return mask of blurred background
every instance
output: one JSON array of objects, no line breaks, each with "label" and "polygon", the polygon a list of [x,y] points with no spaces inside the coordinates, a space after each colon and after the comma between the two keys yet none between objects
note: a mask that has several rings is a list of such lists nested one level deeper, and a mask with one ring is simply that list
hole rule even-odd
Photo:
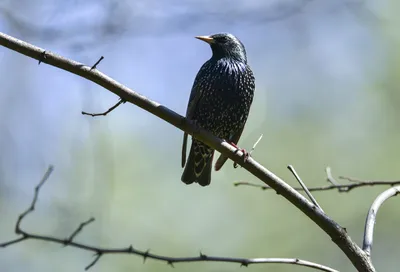
[{"label": "blurred background", "polygon": [[[184,115],[193,80],[199,68],[211,55],[210,47],[192,37],[220,32],[232,32],[246,45],[249,60],[256,77],[256,96],[240,146],[249,149],[260,135],[265,135],[253,154],[254,158],[292,185],[298,185],[285,166],[291,163],[309,186],[327,185],[324,168],[331,165],[335,176],[344,175],[369,180],[399,180],[400,120],[400,35],[399,2],[395,0],[373,1],[344,0],[314,1],[310,0],[228,1],[148,1],[95,0],[79,1],[43,0],[39,2],[2,0],[0,4],[0,31],[88,65],[94,64],[102,54],[105,58],[97,68],[138,92]],[[106,117],[93,118],[81,115],[81,111],[102,112],[118,101],[118,97],[89,81],[26,57],[2,47],[0,51],[0,242],[14,238],[14,225],[19,214],[30,204],[34,188],[50,163],[56,170],[42,189],[36,211],[22,223],[25,230],[66,238],[83,221],[93,216],[97,219],[75,239],[83,242],[105,247],[125,247],[129,245],[158,254],[172,256],[197,256],[200,251],[209,255],[236,257],[295,257],[327,265],[342,271],[355,271],[350,262],[329,237],[296,208],[276,193],[249,187],[233,187],[236,181],[260,182],[243,169],[233,169],[231,162],[221,172],[214,172],[211,187],[185,186],[180,180],[182,170],[180,166],[182,132],[133,105],[124,104]],[[82,271],[92,260],[92,253],[37,241],[29,241],[0,250],[0,271]],[[330,216],[344,227],[357,243],[361,244],[365,217],[372,202],[387,187],[358,188],[345,195],[335,191],[315,193],[315,197]],[[373,261],[378,271],[398,271],[399,234],[398,198],[387,202],[378,214],[373,251]],[[167,271],[172,269],[162,262],[122,255],[102,257],[92,271]],[[239,265],[222,263],[175,264],[175,271],[242,271]],[[298,266],[262,264],[249,266],[245,271],[312,271]]]}]

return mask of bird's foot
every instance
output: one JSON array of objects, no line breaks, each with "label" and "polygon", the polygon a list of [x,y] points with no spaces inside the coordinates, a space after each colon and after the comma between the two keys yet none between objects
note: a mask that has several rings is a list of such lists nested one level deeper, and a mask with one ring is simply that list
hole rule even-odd
[{"label": "bird's foot", "polygon": [[[246,149],[240,148],[234,143],[230,142],[232,143],[229,143],[237,149],[236,152],[241,151],[243,154],[243,162],[245,163],[248,159],[250,156],[250,154]],[[233,167],[236,168],[238,167],[238,163],[234,162]]]}]

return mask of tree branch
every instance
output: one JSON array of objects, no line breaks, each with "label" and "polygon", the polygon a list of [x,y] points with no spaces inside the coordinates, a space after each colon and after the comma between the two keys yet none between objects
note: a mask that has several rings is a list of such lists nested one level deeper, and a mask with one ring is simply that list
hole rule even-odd
[{"label": "tree branch", "polygon": [[32,200],[31,204],[26,211],[23,212],[18,218],[15,228],[15,233],[18,234],[22,234],[24,238],[27,234],[22,230],[20,226],[22,221],[27,215],[35,210],[35,206],[37,202],[38,198],[39,192],[44,183],[47,181],[54,169],[55,168],[51,165],[50,165],[39,183],[35,188],[34,191],[34,196]]},{"label": "tree branch", "polygon": [[32,240],[40,240],[60,244],[77,248],[88,251],[94,252],[94,258],[92,262],[84,268],[87,270],[95,265],[99,261],[101,257],[107,254],[129,254],[143,257],[144,261],[148,258],[156,260],[163,261],[172,266],[174,263],[191,262],[213,262],[236,263],[240,264],[242,266],[247,266],[251,264],[275,263],[284,264],[289,264],[303,266],[313,268],[321,271],[334,272],[338,272],[338,271],[329,267],[319,264],[296,258],[254,258],[250,259],[246,258],[237,258],[209,256],[202,253],[198,256],[192,257],[172,257],[153,254],[148,251],[143,251],[136,249],[131,245],[123,248],[101,248],[73,241],[82,230],[96,219],[90,218],[89,220],[82,222],[74,232],[66,239],[57,238],[57,237],[41,235],[30,233],[21,229],[20,225],[25,216],[33,211],[38,199],[39,193],[43,185],[48,179],[53,170],[53,166],[50,166],[40,182],[35,188],[34,196],[30,207],[19,216],[16,225],[15,230],[16,234],[22,235],[22,237],[6,242],[0,243],[0,247],[5,247],[31,239]]},{"label": "tree branch", "polygon": [[324,212],[322,208],[318,203],[309,190],[305,184],[297,173],[293,166],[291,165],[290,165],[287,167],[289,170],[294,176],[299,183],[303,190],[307,195],[314,205],[315,205],[323,212]]},{"label": "tree branch", "polygon": [[[400,185],[400,181],[365,181],[358,179],[343,176],[339,176],[339,179],[350,181],[352,183],[346,184],[339,184],[332,176],[330,167],[327,167],[326,170],[327,176],[327,180],[332,184],[327,186],[320,186],[308,188],[310,192],[326,191],[333,190],[337,190],[339,193],[348,192],[356,188],[371,186],[375,186],[382,185],[391,186]],[[249,182],[240,181],[233,184],[236,186],[247,186],[259,188],[263,190],[269,190],[273,189],[272,187],[258,184]],[[304,191],[304,188],[300,187],[292,187],[297,191]]]},{"label": "tree branch", "polygon": [[400,194],[400,186],[396,186],[385,191],[378,196],[373,203],[370,208],[366,219],[363,244],[363,249],[366,253],[369,258],[371,257],[371,250],[373,242],[373,238],[374,226],[376,222],[376,216],[379,209],[384,202],[390,198],[399,194]]},{"label": "tree branch", "polygon": [[105,116],[114,110],[119,106],[124,103],[125,103],[125,101],[121,99],[116,103],[116,104],[111,107],[106,111],[101,113],[90,113],[83,111],[80,113],[83,115],[88,115],[94,117],[101,116]]},{"label": "tree branch", "polygon": [[[293,204],[318,225],[323,231],[329,235],[334,243],[338,245],[359,271],[375,271],[371,262],[363,250],[355,243],[351,239],[344,228],[334,221],[298,192],[274,174],[250,157],[244,162],[242,157],[243,153],[224,141],[212,135],[211,133],[199,128],[179,114],[162,105],[143,96],[121,84],[96,69],[91,70],[91,67],[63,57],[46,50],[46,58],[41,62],[57,67],[75,74],[94,82],[115,94],[127,102],[134,104],[184,131],[230,158],[261,180]],[[40,60],[42,54],[45,50],[2,33],[0,33],[0,45],[35,59]]]}]

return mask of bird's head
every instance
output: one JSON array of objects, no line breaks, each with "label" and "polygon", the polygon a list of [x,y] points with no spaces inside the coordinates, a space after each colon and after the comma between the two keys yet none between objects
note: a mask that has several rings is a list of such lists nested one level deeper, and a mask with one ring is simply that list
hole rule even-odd
[{"label": "bird's head", "polygon": [[213,58],[231,58],[244,63],[248,63],[247,62],[246,52],[244,46],[240,40],[233,35],[228,33],[221,33],[208,36],[196,36],[196,38],[208,43],[212,50],[213,54]]}]

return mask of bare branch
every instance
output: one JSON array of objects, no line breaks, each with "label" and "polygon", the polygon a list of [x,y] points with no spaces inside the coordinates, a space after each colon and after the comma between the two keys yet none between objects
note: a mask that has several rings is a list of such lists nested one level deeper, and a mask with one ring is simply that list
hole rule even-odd
[{"label": "bare branch", "polygon": [[95,257],[93,261],[87,266],[85,268],[86,272],[88,270],[96,264],[102,256],[102,253],[98,252],[95,255]]},{"label": "bare branch", "polygon": [[[309,192],[336,190],[341,193],[350,191],[356,188],[370,186],[378,186],[382,185],[391,186],[400,185],[400,181],[365,181],[358,179],[340,176],[339,178],[341,179],[350,181],[352,183],[346,184],[340,184],[333,178],[330,167],[327,167],[326,170],[327,176],[327,180],[333,185],[325,186],[320,186],[308,188]],[[249,186],[259,188],[263,190],[268,190],[273,189],[269,186],[267,186],[249,182],[240,181],[233,184],[236,186]],[[304,191],[304,188],[300,187],[292,187],[297,191]]]},{"label": "bare branch", "polygon": [[22,213],[18,218],[15,228],[15,233],[17,234],[21,234],[25,236],[27,234],[21,229],[20,225],[22,221],[27,215],[35,210],[35,206],[38,200],[38,195],[41,188],[46,181],[47,181],[54,169],[55,168],[51,165],[50,165],[39,183],[35,188],[34,191],[34,196],[30,206],[29,206],[27,210]]},{"label": "bare branch", "polygon": [[340,185],[335,179],[332,175],[332,172],[330,167],[328,167],[330,166],[326,167],[325,172],[326,170],[327,181],[331,183],[331,184],[336,186]]},{"label": "bare branch", "polygon": [[100,113],[90,113],[82,111],[81,113],[84,115],[88,115],[93,117],[100,116],[105,116],[109,113],[115,109],[120,105],[125,102],[124,100],[120,99],[114,106],[110,107],[107,111]]},{"label": "bare branch", "polygon": [[83,229],[85,227],[89,224],[95,221],[95,217],[94,219],[93,217],[88,220],[81,223],[76,230],[72,233],[68,239],[64,241],[65,245],[67,245],[71,242],[73,241],[73,240]]},{"label": "bare branch", "polygon": [[[75,74],[94,82],[112,92],[125,101],[134,104],[193,136],[197,140],[201,141],[236,162],[248,171],[261,180],[294,205],[319,226],[324,232],[328,234],[334,243],[338,245],[357,269],[360,271],[376,271],[363,250],[355,243],[351,239],[346,230],[320,210],[315,208],[314,204],[312,203],[280,178],[257,162],[251,156],[244,161],[243,156],[243,152],[239,151],[228,143],[216,137],[206,130],[199,128],[194,124],[177,113],[162,105],[145,97],[121,84],[96,69],[90,71],[90,67],[47,51],[46,52],[46,57],[42,62],[57,67]],[[35,46],[0,32],[0,45],[35,59],[39,60],[44,49]]]},{"label": "bare branch", "polygon": [[352,183],[345,186],[342,185],[338,186],[343,192],[348,192],[353,189],[356,188],[360,187],[373,186],[383,185],[387,186],[391,186],[400,185],[400,180],[394,181],[362,181],[360,180],[347,177],[340,176],[339,179],[347,180],[351,182],[353,182]]},{"label": "bare branch", "polygon": [[340,179],[346,180],[350,182],[356,183],[360,183],[370,185],[389,185],[393,186],[399,184],[400,184],[400,180],[389,181],[375,180],[364,180],[356,178],[349,177],[343,176],[339,176]]},{"label": "bare branch", "polygon": [[9,242],[0,243],[0,247],[4,247],[3,248],[14,244],[19,243],[23,241],[28,239],[28,237],[24,236],[21,237],[13,240],[7,241]]},{"label": "bare branch", "polygon": [[149,253],[149,250],[143,251],[136,249],[131,245],[128,247],[116,249],[104,248],[97,247],[76,242],[74,242],[74,238],[90,223],[94,222],[95,218],[90,218],[89,220],[82,222],[74,232],[67,239],[63,239],[51,236],[39,235],[20,230],[19,225],[26,214],[32,212],[38,199],[39,193],[42,186],[49,177],[54,167],[50,166],[42,179],[35,188],[34,196],[31,204],[29,208],[19,216],[17,223],[16,232],[18,234],[22,234],[22,237],[6,242],[0,244],[0,247],[5,247],[22,242],[29,239],[35,240],[39,240],[56,243],[77,248],[88,251],[94,252],[95,257],[89,265],[85,267],[86,271],[95,265],[104,254],[130,254],[143,257],[144,261],[148,258],[156,260],[163,261],[172,266],[174,263],[187,262],[202,262],[206,261],[238,263],[245,266],[252,264],[273,263],[289,264],[310,267],[321,271],[338,272],[338,271],[329,267],[319,264],[295,258],[256,258],[252,259],[242,258],[236,258],[209,256],[202,253],[198,256],[194,257],[172,257],[153,254]]},{"label": "bare branch", "polygon": [[374,226],[376,222],[376,216],[379,209],[384,202],[388,199],[399,194],[400,194],[400,186],[396,186],[385,191],[378,196],[373,203],[370,208],[366,219],[363,244],[363,249],[366,253],[369,258],[371,257],[371,250],[373,242],[373,238]]},{"label": "bare branch", "polygon": [[[131,246],[123,248],[114,248],[114,249],[95,247],[93,246],[75,242],[71,242],[67,245],[87,251],[91,251],[95,253],[95,259],[84,269],[87,270],[94,266],[101,257],[106,254],[130,254],[140,256],[144,258],[144,262],[147,259],[151,259],[165,262],[170,265],[178,263],[201,262],[211,262],[232,263],[236,263],[242,266],[248,266],[252,264],[289,264],[303,266],[313,268],[321,271],[336,272],[339,271],[327,266],[296,258],[236,258],[226,257],[210,256],[203,254],[199,256],[189,257],[172,257],[154,254],[147,251],[143,251],[136,249]],[[32,234],[28,234],[29,236],[25,239],[32,239],[39,240],[61,244],[63,244],[65,240],[53,237]]]},{"label": "bare branch", "polygon": [[288,168],[289,169],[301,186],[302,188],[310,199],[314,204],[316,206],[322,211],[324,211],[323,210],[316,200],[312,195],[308,189],[305,184],[301,179],[299,175],[297,173],[295,169],[292,165],[288,165],[287,169]]}]

